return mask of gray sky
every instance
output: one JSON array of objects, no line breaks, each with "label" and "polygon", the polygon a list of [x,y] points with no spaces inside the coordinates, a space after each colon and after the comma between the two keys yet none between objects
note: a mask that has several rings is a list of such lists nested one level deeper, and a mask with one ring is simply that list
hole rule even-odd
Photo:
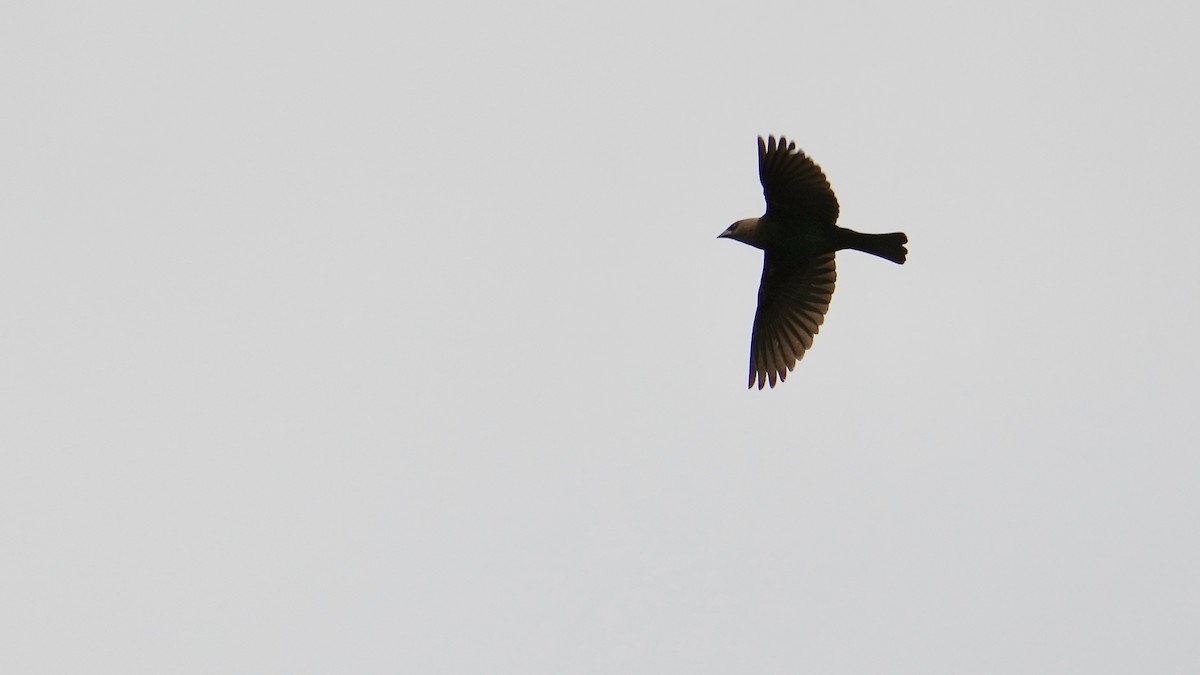
[{"label": "gray sky", "polygon": [[[416,11],[391,3],[16,3],[0,11],[0,448],[0,671],[15,673],[1049,673],[1192,673],[1200,670],[1197,408],[1199,82],[1195,3],[762,3],[424,4]],[[815,346],[781,388],[747,392],[745,380],[761,253],[715,236],[736,219],[762,214],[755,136],[792,136],[831,177],[846,228],[909,233],[910,260],[902,268],[852,251],[839,256],[838,290]]]}]

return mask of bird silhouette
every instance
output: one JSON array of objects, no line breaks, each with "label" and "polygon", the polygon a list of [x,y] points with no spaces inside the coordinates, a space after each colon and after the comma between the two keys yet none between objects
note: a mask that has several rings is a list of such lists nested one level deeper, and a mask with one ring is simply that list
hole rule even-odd
[{"label": "bird silhouette", "polygon": [[785,137],[758,138],[759,172],[766,202],[766,212],[762,217],[739,220],[728,227],[718,238],[730,238],[764,250],[764,262],[751,341],[749,387],[773,386],[782,381],[809,349],[829,307],[836,280],[835,252],[848,248],[875,255],[902,265],[906,261],[908,237],[903,233],[867,234],[836,226],[840,206],[821,168]]}]

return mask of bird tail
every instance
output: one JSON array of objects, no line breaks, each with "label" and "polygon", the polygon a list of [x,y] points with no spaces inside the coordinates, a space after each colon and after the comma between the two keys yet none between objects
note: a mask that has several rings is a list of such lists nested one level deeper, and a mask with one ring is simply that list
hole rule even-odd
[{"label": "bird tail", "polygon": [[898,264],[904,264],[908,252],[905,246],[908,240],[907,235],[900,232],[884,234],[865,234],[842,228],[840,228],[842,236],[841,248],[849,248],[881,257]]}]

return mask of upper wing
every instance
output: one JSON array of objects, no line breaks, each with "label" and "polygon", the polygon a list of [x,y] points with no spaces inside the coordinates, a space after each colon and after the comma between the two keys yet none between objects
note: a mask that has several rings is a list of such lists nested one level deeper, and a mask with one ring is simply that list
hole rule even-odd
[{"label": "upper wing", "polygon": [[784,137],[780,137],[778,144],[772,135],[767,142],[759,136],[759,171],[767,206],[766,214],[784,219],[800,219],[822,225],[834,225],[840,212],[838,202],[825,175],[812,160]]},{"label": "upper wing", "polygon": [[827,311],[836,281],[835,254],[830,253],[799,261],[768,252],[765,256],[757,310],[753,327],[750,362],[749,386],[753,387],[757,378],[759,390],[769,383],[774,388],[777,379],[782,382],[812,344]]}]

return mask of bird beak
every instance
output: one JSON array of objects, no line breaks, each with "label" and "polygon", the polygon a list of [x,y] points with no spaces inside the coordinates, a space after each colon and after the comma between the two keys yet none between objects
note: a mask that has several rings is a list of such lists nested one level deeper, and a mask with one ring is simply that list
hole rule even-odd
[{"label": "bird beak", "polygon": [[727,238],[729,237],[731,232],[731,228],[727,228],[727,229],[720,234],[719,234],[717,238]]}]

